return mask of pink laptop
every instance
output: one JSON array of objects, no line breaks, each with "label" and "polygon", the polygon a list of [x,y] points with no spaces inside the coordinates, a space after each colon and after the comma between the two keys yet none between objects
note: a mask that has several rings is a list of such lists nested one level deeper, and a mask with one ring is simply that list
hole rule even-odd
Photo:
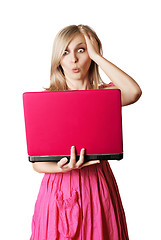
[{"label": "pink laptop", "polygon": [[119,89],[100,89],[98,90],[83,90],[61,91],[27,92],[23,93],[23,100],[25,123],[27,145],[27,149],[29,157],[29,161],[33,162],[48,161],[59,161],[61,158],[66,157],[70,160],[70,154],[71,146],[75,145],[77,153],[77,159],[79,159],[80,149],[86,148],[85,161],[94,160],[119,160],[123,158],[122,124],[121,107],[121,93]]}]

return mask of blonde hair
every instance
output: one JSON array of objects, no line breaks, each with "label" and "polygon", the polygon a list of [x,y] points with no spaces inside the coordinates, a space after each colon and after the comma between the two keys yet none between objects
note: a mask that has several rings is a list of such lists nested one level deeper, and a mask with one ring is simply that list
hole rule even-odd
[{"label": "blonde hair", "polygon": [[[102,44],[94,30],[89,27],[90,26],[84,25],[71,25],[64,28],[56,35],[53,46],[51,63],[50,82],[50,87],[45,89],[52,91],[56,91],[69,90],[69,89],[66,82],[62,67],[61,68],[60,61],[61,59],[65,50],[72,39],[79,34],[82,34],[81,29],[83,29],[84,30],[95,38],[98,44],[99,50],[99,51],[102,55]],[[90,89],[99,89],[99,86],[103,84],[104,85],[105,84],[102,80],[99,73],[98,65],[93,61],[91,61],[91,64],[89,70],[89,81]]]}]

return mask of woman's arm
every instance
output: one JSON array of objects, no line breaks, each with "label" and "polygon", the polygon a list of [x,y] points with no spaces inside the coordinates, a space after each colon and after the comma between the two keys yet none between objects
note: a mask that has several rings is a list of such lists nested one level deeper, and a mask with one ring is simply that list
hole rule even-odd
[{"label": "woman's arm", "polygon": [[35,162],[33,163],[32,164],[33,168],[36,172],[41,173],[54,173],[61,172],[61,169],[59,169],[57,163],[55,162]]},{"label": "woman's arm", "polygon": [[82,33],[84,36],[86,41],[88,54],[93,61],[97,63],[97,64],[111,80],[115,86],[110,88],[117,88],[121,90],[122,106],[128,105],[133,103],[137,101],[140,97],[142,93],[141,89],[134,79],[120,69],[102,56],[99,52],[98,44],[95,38],[94,38],[88,33],[86,33],[84,29],[82,29]]},{"label": "woman's arm", "polygon": [[122,106],[128,105],[133,103],[137,101],[140,97],[142,93],[142,92],[139,86],[134,79],[120,69],[116,66],[103,57],[97,54],[96,56],[95,54],[94,60],[100,67],[110,79],[116,87],[117,88],[121,90]]}]

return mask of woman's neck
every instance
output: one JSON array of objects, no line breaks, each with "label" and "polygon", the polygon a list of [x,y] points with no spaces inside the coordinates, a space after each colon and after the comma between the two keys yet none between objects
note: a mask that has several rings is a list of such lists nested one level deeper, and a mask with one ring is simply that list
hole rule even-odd
[{"label": "woman's neck", "polygon": [[89,81],[85,80],[84,81],[80,80],[72,80],[66,79],[66,83],[70,91],[71,90],[86,90],[90,89],[90,86]]}]

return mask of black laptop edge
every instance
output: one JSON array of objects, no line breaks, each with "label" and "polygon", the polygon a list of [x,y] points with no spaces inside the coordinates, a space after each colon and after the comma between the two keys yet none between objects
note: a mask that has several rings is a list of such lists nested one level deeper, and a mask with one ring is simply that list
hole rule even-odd
[{"label": "black laptop edge", "polygon": [[[119,160],[123,159],[123,153],[118,153],[114,154],[99,154],[101,155],[95,154],[89,155],[85,155],[84,159],[85,161],[83,162],[86,162],[92,160]],[[70,156],[71,155],[56,155],[52,156],[28,156],[29,161],[32,162],[49,162],[56,161],[56,162],[65,157],[67,157],[69,162]],[[80,156],[81,155],[76,155],[76,160],[78,161]]]}]

